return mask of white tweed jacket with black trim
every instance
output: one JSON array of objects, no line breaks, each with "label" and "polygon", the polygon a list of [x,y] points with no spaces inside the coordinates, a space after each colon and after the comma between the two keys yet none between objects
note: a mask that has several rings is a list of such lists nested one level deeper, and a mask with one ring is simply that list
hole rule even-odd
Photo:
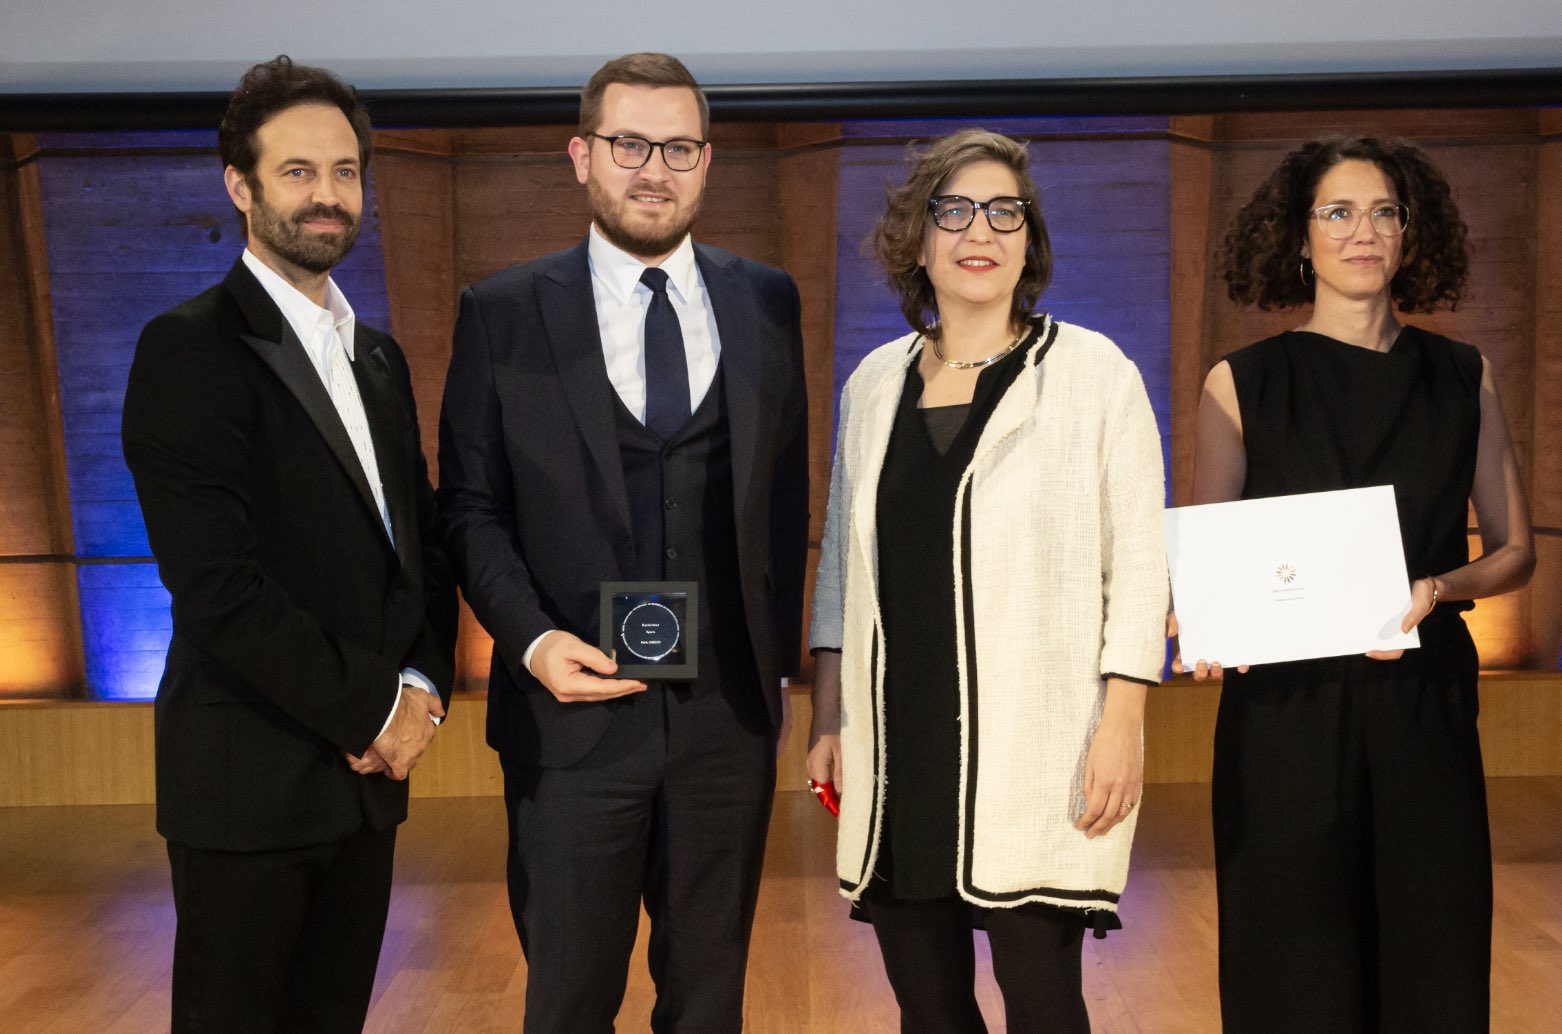
[{"label": "white tweed jacket with black trim", "polygon": [[[1168,585],[1161,521],[1165,488],[1160,435],[1138,369],[1102,334],[1048,320],[1025,357],[1027,366],[996,404],[958,488],[952,534],[959,689],[962,699],[960,780],[956,887],[966,901],[994,908],[1038,901],[1076,910],[1114,910],[1125,880],[1138,809],[1107,835],[1089,841],[1073,825],[1084,806],[1083,769],[1088,744],[1101,715],[1106,673],[1157,683],[1163,666]],[[921,352],[912,334],[873,350],[853,373],[842,394],[828,512],[813,605],[810,646],[842,650],[842,799],[836,864],[844,897],[857,900],[875,868],[882,816],[885,759],[883,626],[877,592],[876,489],[908,364]]]}]

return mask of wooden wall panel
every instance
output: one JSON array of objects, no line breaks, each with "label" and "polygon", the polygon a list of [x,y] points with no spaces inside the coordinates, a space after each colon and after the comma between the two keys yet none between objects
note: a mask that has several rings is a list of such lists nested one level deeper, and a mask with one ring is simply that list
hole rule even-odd
[{"label": "wooden wall panel", "polygon": [[[444,130],[377,131],[374,167],[392,330],[407,357],[418,408],[421,438],[432,481],[438,485],[438,429],[445,374],[449,362],[459,291],[466,285],[456,282],[455,134]],[[486,692],[493,643],[464,602],[461,606],[454,689]]]},{"label": "wooden wall panel", "polygon": [[493,653],[493,640],[463,598],[460,607],[457,644],[456,648],[455,691],[487,693]]},{"label": "wooden wall panel", "polygon": [[454,273],[454,174],[449,154],[448,130],[376,132],[376,154],[371,167],[375,184],[390,317],[389,331],[395,336],[408,361],[418,408],[418,419],[431,477],[437,481],[437,436],[440,401],[449,360],[457,294]]},{"label": "wooden wall panel", "polygon": [[[523,130],[469,130],[452,133],[452,204],[453,286],[457,294],[471,283],[518,262],[526,261],[578,242],[589,221],[582,187],[576,183],[565,147],[570,131],[564,127],[529,127]],[[463,603],[458,642],[458,689],[486,691],[493,650],[492,639]]]},{"label": "wooden wall panel", "polygon": [[1171,679],[1148,692],[1146,703],[1145,734],[1145,782],[1151,783],[1202,782],[1209,780],[1212,768],[1214,730],[1221,690],[1220,683],[1196,683],[1189,676]]},{"label": "wooden wall panel", "polygon": [[1534,284],[1535,312],[1533,364],[1528,383],[1534,424],[1530,490],[1532,513],[1537,528],[1538,566],[1530,591],[1530,636],[1528,663],[1533,668],[1555,670],[1562,665],[1562,547],[1562,108],[1540,112],[1540,140],[1536,162],[1535,221],[1536,235]]},{"label": "wooden wall panel", "polygon": [[1516,776],[1555,775],[1562,771],[1562,681],[1555,672],[1544,674],[1528,672],[1483,672],[1480,683],[1481,711],[1479,721],[1483,757],[1487,776]]},{"label": "wooden wall panel", "polygon": [[[0,698],[44,698],[80,695],[84,681],[80,625],[74,570],[61,558],[73,551],[69,490],[65,472],[64,446],[40,200],[32,137],[0,135],[0,486],[0,642]],[[6,562],[26,557],[40,558],[23,563]]]},{"label": "wooden wall panel", "polygon": [[153,758],[153,710],[151,705],[73,701],[66,703],[19,703],[0,706],[0,807],[40,805],[143,804],[154,801]]},{"label": "wooden wall panel", "polygon": [[1426,144],[1446,139],[1533,137],[1537,115],[1533,109],[1499,108],[1495,109],[1430,109],[1394,110],[1360,109],[1316,112],[1272,112],[1215,116],[1214,138],[1232,143],[1263,142],[1290,145],[1332,132],[1401,136]]},{"label": "wooden wall panel", "polygon": [[[1521,471],[1529,471],[1534,443],[1535,394],[1530,381],[1535,364],[1535,338],[1536,144],[1533,136],[1522,142],[1466,142],[1433,144],[1428,148],[1446,173],[1470,232],[1471,265],[1469,290],[1458,311],[1412,320],[1454,338],[1477,345],[1493,367]],[[1530,656],[1529,605],[1533,590],[1528,589],[1479,602],[1467,618],[1480,650],[1483,665],[1495,668],[1522,668]],[[1470,536],[1470,554],[1477,557],[1482,549],[1478,536]],[[1477,523],[1472,510],[1471,527]]]},{"label": "wooden wall panel", "polygon": [[415,797],[497,796],[503,794],[503,780],[498,756],[485,742],[487,705],[486,685],[481,693],[464,693],[453,701],[446,720],[412,775],[411,793]]},{"label": "wooden wall panel", "polygon": [[[153,706],[149,703],[109,703],[76,701],[0,704],[0,807],[56,805],[147,804],[155,799]],[[412,784],[413,796],[485,796],[503,792],[497,757],[484,743],[486,700],[480,696],[463,696],[454,701],[449,716],[416,770]]]},{"label": "wooden wall panel", "polygon": [[1206,366],[1203,361],[1208,282],[1212,271],[1209,244],[1214,163],[1209,140],[1213,127],[1213,118],[1173,118],[1170,125],[1168,202],[1170,217],[1170,362],[1169,397],[1171,442],[1168,474],[1172,505],[1185,505],[1191,501],[1195,422]]},{"label": "wooden wall panel", "polygon": [[572,167],[562,147],[551,153],[525,153],[512,156],[469,156],[457,151],[455,170],[455,273],[458,290],[503,268],[580,242],[590,219],[583,187],[576,183]]},{"label": "wooden wall panel", "polygon": [[884,207],[886,187],[905,178],[906,147],[902,143],[851,142],[840,154],[837,193],[836,270],[834,282],[835,306],[832,402],[863,358],[876,347],[909,331],[884,281],[883,272],[867,252],[867,240]]},{"label": "wooden wall panel", "polygon": [[782,239],[782,263],[797,283],[802,305],[802,323],[809,404],[810,513],[801,679],[812,679],[812,660],[806,649],[814,573],[817,569],[829,488],[835,396],[833,377],[836,257],[836,203],[839,174],[839,127],[832,125],[778,126],[779,158],[779,205]]},{"label": "wooden wall panel", "polygon": [[61,562],[24,563],[0,562],[0,703],[15,699],[43,699],[79,696],[82,686],[82,665],[79,616],[74,572],[69,564]]},{"label": "wooden wall panel", "polygon": [[1528,670],[1551,671],[1562,670],[1562,536],[1554,525],[1536,536],[1537,566],[1529,587],[1532,604],[1530,657],[1527,666]]},{"label": "wooden wall panel", "polygon": [[38,346],[43,333],[34,304],[34,283],[48,284],[45,277],[29,254],[26,221],[37,222],[34,168],[21,169],[8,138],[0,138],[0,481],[7,489],[0,493],[0,555],[60,553],[69,551],[69,507],[57,490],[64,480],[54,461],[59,430],[58,414],[50,399],[57,391],[52,372],[41,360],[52,357],[52,350]]}]

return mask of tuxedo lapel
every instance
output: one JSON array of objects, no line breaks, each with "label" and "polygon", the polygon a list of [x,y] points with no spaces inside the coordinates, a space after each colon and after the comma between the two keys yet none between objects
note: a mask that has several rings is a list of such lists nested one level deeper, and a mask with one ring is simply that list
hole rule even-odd
[{"label": "tuxedo lapel", "polygon": [[273,372],[301,406],[352,483],[384,535],[384,530],[378,507],[351,440],[320,377],[310,362],[302,344],[268,294],[240,260],[229,273],[224,284],[237,303],[253,333],[241,333],[240,338]]},{"label": "tuxedo lapel", "polygon": [[721,350],[721,366],[729,426],[735,513],[741,524],[759,441],[760,381],[761,345],[755,340],[756,328],[760,325],[750,285],[732,269],[733,256],[712,251],[696,244],[696,256],[715,317]]},{"label": "tuxedo lapel", "polygon": [[581,435],[592,456],[625,531],[630,527],[629,506],[614,418],[616,399],[607,375],[590,276],[586,243],[562,255],[556,265],[536,279],[537,303],[563,392]]},{"label": "tuxedo lapel", "polygon": [[373,442],[396,552],[404,567],[411,563],[410,549],[417,537],[416,530],[415,501],[407,494],[414,481],[410,467],[409,444],[404,431],[408,420],[388,363],[379,345],[370,342],[360,328],[355,348],[358,357],[352,364]]}]

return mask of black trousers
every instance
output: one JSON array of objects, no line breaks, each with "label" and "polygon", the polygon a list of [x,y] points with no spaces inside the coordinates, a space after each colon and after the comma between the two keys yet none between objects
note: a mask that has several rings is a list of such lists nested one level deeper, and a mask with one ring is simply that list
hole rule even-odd
[{"label": "black trousers", "polygon": [[1341,658],[1253,669],[1246,677],[1228,675],[1217,723],[1213,794],[1219,909],[1221,1002],[1225,1030],[1231,1034],[1398,1032],[1464,1034],[1488,1030],[1492,895],[1490,847],[1476,715],[1475,654],[1461,621],[1450,635],[1423,628],[1423,646],[1396,662]]},{"label": "black trousers", "polygon": [[179,1034],[290,1034],[297,1032],[340,1034],[362,1030],[369,1005],[391,896],[395,829],[381,832],[364,831],[337,842],[286,851],[239,853],[206,850],[168,842],[177,922],[174,951],[172,1029]]},{"label": "black trousers", "polygon": [[[931,900],[898,900],[877,886],[864,895],[861,901],[877,935],[888,977],[901,1011],[901,1034],[983,1034],[986,1030],[975,995],[975,956],[971,906],[956,896]],[[1007,1034],[1088,1034],[1090,1026],[1082,991],[1081,954],[1085,920],[1045,906],[1024,906],[1012,909],[990,909],[984,915],[995,978],[1003,995]]]},{"label": "black trousers", "polygon": [[686,690],[653,683],[646,692],[620,702],[604,740],[581,762],[566,769],[541,769],[502,756],[510,831],[508,870],[511,909],[528,965],[524,1030],[530,1034],[594,1034],[611,1031],[623,997],[642,901],[652,924],[647,961],[658,993],[651,1020],[654,1032],[740,1033],[745,971],[775,780],[774,738],[765,706],[757,692],[735,703],[719,692],[693,698]]}]

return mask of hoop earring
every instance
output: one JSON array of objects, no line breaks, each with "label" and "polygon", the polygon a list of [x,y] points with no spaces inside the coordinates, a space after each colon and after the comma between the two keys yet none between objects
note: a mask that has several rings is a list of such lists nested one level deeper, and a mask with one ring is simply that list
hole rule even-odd
[{"label": "hoop earring", "polygon": [[1298,273],[1301,284],[1305,287],[1312,286],[1312,281],[1309,281],[1308,274],[1308,268],[1309,264],[1307,258],[1303,256],[1298,264]]}]

